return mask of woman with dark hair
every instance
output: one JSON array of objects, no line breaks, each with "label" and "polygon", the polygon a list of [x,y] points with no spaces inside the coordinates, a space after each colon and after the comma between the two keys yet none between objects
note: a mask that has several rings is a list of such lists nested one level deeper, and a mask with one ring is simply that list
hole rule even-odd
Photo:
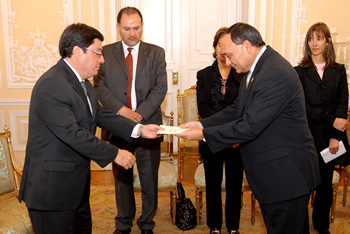
[{"label": "woman with dark hair", "polygon": [[[344,65],[335,62],[335,53],[330,32],[328,26],[321,22],[315,24],[310,27],[306,35],[304,45],[304,56],[298,66],[295,68],[299,76],[304,89],[307,115],[310,129],[313,136],[316,149],[319,154],[319,164],[321,176],[321,183],[316,188],[312,217],[314,229],[321,233],[329,233],[330,217],[330,210],[333,196],[332,191],[332,180],[335,163],[331,161],[326,164],[320,154],[323,149],[328,148],[333,155],[339,150],[339,142],[342,140],[344,144],[348,143],[347,138],[345,133],[347,125],[348,91],[347,77]],[[304,233],[309,233],[309,221],[308,216],[306,216],[304,228]]]},{"label": "woman with dark hair", "polygon": [[[243,169],[240,150],[234,147],[230,147],[214,154],[212,154],[204,141],[199,142],[199,151],[204,165],[206,184],[207,225],[210,229],[210,233],[221,233],[222,219],[222,208],[221,185],[223,177],[223,167],[225,166],[226,191],[225,212],[226,227],[229,233],[238,233],[240,217],[241,201],[241,194],[243,174]],[[224,56],[220,54],[221,50],[220,45],[220,38],[228,28],[220,28],[215,34],[213,43],[214,51],[213,56],[215,60],[212,65],[197,72],[197,101],[199,114],[201,118],[206,118],[232,104],[238,95],[238,91],[243,74],[236,73],[235,69],[226,65]]]}]

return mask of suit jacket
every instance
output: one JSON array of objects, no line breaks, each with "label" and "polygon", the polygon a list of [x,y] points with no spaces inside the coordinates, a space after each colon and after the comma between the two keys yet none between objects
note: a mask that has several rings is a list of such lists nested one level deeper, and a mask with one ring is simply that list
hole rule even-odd
[{"label": "suit jacket", "polygon": [[349,96],[348,91],[347,77],[344,65],[338,64],[333,67],[327,67],[324,71],[323,77],[321,80],[317,71],[313,66],[305,67],[297,66],[295,68],[299,76],[304,89],[307,115],[311,132],[314,138],[316,148],[318,152],[329,146],[330,137],[339,140],[345,140],[344,143],[347,143],[347,139],[346,134],[338,130],[333,127],[334,120],[337,118],[342,118],[347,119],[348,101]]},{"label": "suit jacket", "polygon": [[68,210],[77,208],[81,201],[83,196],[90,192],[90,161],[94,160],[102,167],[113,161],[118,153],[119,149],[95,137],[96,126],[102,127],[127,140],[131,141],[131,134],[135,123],[121,116],[117,116],[104,109],[99,105],[96,93],[90,82],[86,81],[88,91],[94,115],[91,115],[87,100],[79,80],[62,58],[58,63],[41,76],[35,85],[32,93],[29,114],[29,131],[23,175],[20,188],[19,201],[25,201],[28,208],[44,210]]},{"label": "suit jacket", "polygon": [[[137,66],[135,80],[135,86],[137,102],[137,106],[136,111],[143,117],[142,124],[162,124],[161,110],[160,106],[163,101],[167,91],[167,78],[165,56],[165,50],[155,45],[140,41]],[[122,42],[120,41],[115,43],[104,46],[103,51],[103,55],[106,61],[102,65],[98,75],[94,77],[94,85],[97,91],[99,99],[103,106],[114,113],[117,113],[123,106],[127,106],[128,75]],[[156,139],[147,141],[160,141]]]},{"label": "suit jacket", "polygon": [[204,127],[203,134],[212,152],[216,152],[225,147],[240,142],[242,159],[248,182],[254,194],[261,203],[265,204],[289,200],[308,194],[320,181],[317,155],[307,121],[305,107],[305,100],[299,79],[293,67],[280,55],[268,46],[265,51],[259,59],[253,72],[247,90],[245,86],[246,77],[242,80],[238,97],[234,104],[212,116],[201,121]]}]

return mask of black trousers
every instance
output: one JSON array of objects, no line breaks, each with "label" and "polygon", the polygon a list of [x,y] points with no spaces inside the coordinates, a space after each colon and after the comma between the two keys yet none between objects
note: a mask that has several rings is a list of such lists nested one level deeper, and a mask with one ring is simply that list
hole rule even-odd
[{"label": "black trousers", "polygon": [[306,214],[306,209],[308,205],[310,194],[306,194],[308,195],[285,201],[268,204],[259,203],[267,230],[268,234],[281,234],[279,233],[288,234],[298,234],[303,233],[304,222]]},{"label": "black trousers", "polygon": [[[160,143],[154,144],[152,141],[147,141],[147,139],[135,139],[131,144],[117,145],[120,147],[136,154],[136,160],[141,184],[142,204],[142,213],[136,222],[141,230],[152,230],[155,225],[153,218],[158,206],[158,173],[160,161]],[[122,167],[114,163],[112,163],[115,182],[115,188],[116,202],[118,213],[115,218],[116,222],[116,229],[121,230],[128,230],[132,228],[136,212],[136,208],[133,184],[133,168],[126,170]],[[148,145],[147,142],[152,142]]]},{"label": "black trousers", "polygon": [[225,213],[226,226],[228,230],[238,230],[240,221],[241,203],[242,182],[243,176],[243,167],[239,149],[229,148],[211,155],[205,155],[203,160],[205,172],[206,186],[207,226],[212,229],[216,228],[221,229],[223,217],[222,206],[221,186],[223,175],[223,165],[225,165],[225,176],[226,182],[225,186],[226,190]]},{"label": "black trousers", "polygon": [[[333,180],[334,165],[330,164],[325,164],[322,158],[319,161],[320,165],[321,183],[316,187],[312,215],[312,222],[315,230],[320,231],[325,231],[329,229],[330,223],[330,211],[333,199],[332,178]],[[305,220],[305,228],[304,232],[306,233],[308,229],[309,225],[309,219],[308,214]]]},{"label": "black trousers", "polygon": [[85,190],[84,196],[78,208],[71,210],[58,210],[52,211],[32,209],[28,208],[29,215],[35,232],[37,234],[48,234],[46,233],[54,234],[90,234],[92,231],[92,223],[91,212],[89,203],[90,189],[90,179],[88,179],[87,184]]}]

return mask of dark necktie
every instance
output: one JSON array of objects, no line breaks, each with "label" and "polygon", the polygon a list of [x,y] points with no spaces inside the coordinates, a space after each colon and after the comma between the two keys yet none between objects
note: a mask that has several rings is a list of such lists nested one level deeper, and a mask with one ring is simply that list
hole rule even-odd
[{"label": "dark necktie", "polygon": [[92,115],[92,109],[88,95],[87,88],[85,82],[86,81],[81,81],[81,85],[83,89],[89,105],[89,108]]},{"label": "dark necktie", "polygon": [[134,48],[129,48],[127,49],[129,52],[126,58],[126,62],[128,74],[128,88],[127,99],[127,103],[129,108],[132,108],[131,99],[132,80],[133,78],[133,58],[131,52],[131,50]]}]

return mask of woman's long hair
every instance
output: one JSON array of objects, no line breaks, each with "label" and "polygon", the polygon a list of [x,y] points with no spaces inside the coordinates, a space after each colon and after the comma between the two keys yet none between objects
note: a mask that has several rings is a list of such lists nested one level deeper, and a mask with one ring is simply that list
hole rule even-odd
[{"label": "woman's long hair", "polygon": [[330,31],[328,27],[325,23],[320,22],[311,26],[308,31],[306,35],[304,43],[303,52],[304,56],[299,64],[302,67],[312,66],[311,65],[315,66],[312,60],[312,54],[308,44],[309,41],[316,31],[316,35],[322,37],[326,38],[327,44],[325,49],[323,53],[324,60],[326,61],[326,64],[324,68],[325,69],[330,66],[334,66],[336,64],[335,59],[335,53],[333,45]]}]

